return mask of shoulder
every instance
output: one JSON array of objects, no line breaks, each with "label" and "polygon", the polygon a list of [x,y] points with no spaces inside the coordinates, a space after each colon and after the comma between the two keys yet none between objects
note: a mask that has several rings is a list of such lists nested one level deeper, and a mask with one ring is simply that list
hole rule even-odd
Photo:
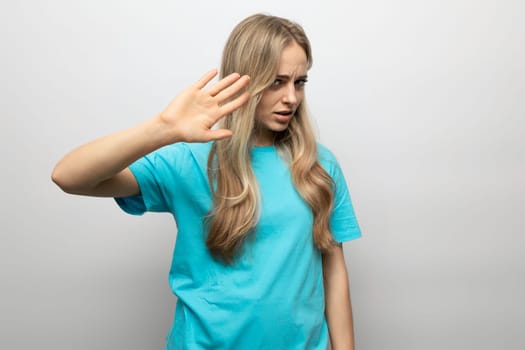
[{"label": "shoulder", "polygon": [[336,159],[335,155],[330,151],[327,147],[320,143],[317,143],[317,148],[318,156],[319,160],[328,160],[335,161]]},{"label": "shoulder", "polygon": [[152,154],[164,158],[176,158],[185,157],[192,154],[199,155],[205,155],[207,156],[211,148],[211,143],[191,143],[179,142],[177,143],[171,144],[163,147],[153,152]]},{"label": "shoulder", "polygon": [[211,149],[213,142],[197,143],[189,143],[181,142],[179,144],[190,152],[194,154],[203,154],[208,155]]},{"label": "shoulder", "polygon": [[181,147],[184,147],[192,161],[197,163],[201,167],[205,169],[207,166],[208,159],[211,149],[213,142],[209,142],[205,143],[181,143]]},{"label": "shoulder", "polygon": [[322,166],[331,174],[333,174],[334,170],[339,168],[339,165],[336,157],[332,151],[331,151],[325,146],[319,143],[317,143],[317,147],[318,159]]},{"label": "shoulder", "polygon": [[159,176],[171,177],[184,174],[194,170],[196,164],[200,167],[206,167],[208,155],[211,148],[211,143],[188,143],[180,142],[164,146],[156,150],[140,159],[133,164],[132,169],[135,172],[143,171],[142,172],[154,173]]}]

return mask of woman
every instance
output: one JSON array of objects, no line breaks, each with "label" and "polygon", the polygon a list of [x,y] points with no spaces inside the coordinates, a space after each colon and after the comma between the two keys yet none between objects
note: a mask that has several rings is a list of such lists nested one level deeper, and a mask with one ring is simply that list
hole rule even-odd
[{"label": "woman", "polygon": [[347,275],[341,242],[357,238],[360,234],[342,172],[333,155],[326,149],[316,143],[308,119],[304,98],[304,87],[312,60],[309,42],[301,26],[282,18],[259,14],[246,18],[233,30],[224,49],[220,80],[206,88],[217,72],[212,71],[181,93],[158,115],[133,128],[107,136],[72,151],[57,164],[51,178],[67,193],[115,197],[118,204],[129,214],[142,214],[146,211],[172,212],[177,223],[178,234],[170,275],[170,286],[178,298],[174,323],[167,339],[166,349],[325,349],[329,334],[333,349],[353,349],[353,327]]}]

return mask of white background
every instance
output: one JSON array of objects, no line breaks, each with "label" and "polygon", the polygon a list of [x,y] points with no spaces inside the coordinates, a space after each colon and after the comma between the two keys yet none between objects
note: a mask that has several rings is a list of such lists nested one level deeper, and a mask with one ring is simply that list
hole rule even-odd
[{"label": "white background", "polygon": [[166,280],[177,230],[170,216],[157,214],[134,217],[123,214],[111,200],[69,196],[62,193],[49,179],[53,166],[70,149],[94,138],[135,124],[159,112],[177,92],[219,64],[223,45],[232,28],[244,17],[260,11],[290,18],[303,25],[313,44],[314,62],[306,91],[321,141],[337,155],[347,178],[364,237],[345,246],[350,276],[358,350],[482,349],[524,349],[525,292],[523,255],[525,214],[525,157],[523,136],[525,129],[525,6],[522,0],[369,1],[324,1],[313,4],[302,1],[229,2],[179,1],[4,1],[0,6],[0,78],[2,186],[0,264],[0,349],[163,349],[165,335],[171,324],[175,302]]}]

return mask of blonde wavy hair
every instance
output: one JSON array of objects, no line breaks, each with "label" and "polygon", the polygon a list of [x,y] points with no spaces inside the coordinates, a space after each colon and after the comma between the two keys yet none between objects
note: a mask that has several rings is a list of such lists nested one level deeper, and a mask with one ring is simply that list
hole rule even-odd
[{"label": "blonde wavy hair", "polygon": [[[251,148],[254,144],[255,122],[255,111],[263,93],[274,82],[279,66],[281,52],[294,41],[303,48],[306,54],[309,69],[312,64],[311,44],[301,26],[283,18],[261,14],[256,14],[245,19],[234,28],[224,48],[220,76],[224,77],[234,72],[250,75],[251,79],[248,89],[252,97],[244,106],[224,118],[220,123],[221,127],[234,131],[231,138],[214,142],[208,160],[208,177],[213,199],[213,206],[206,219],[208,233],[206,244],[212,255],[228,264],[232,262],[257,223],[259,218],[259,193],[256,179],[250,162]],[[289,163],[293,182],[298,192],[313,211],[313,239],[317,248],[323,252],[327,251],[335,244],[329,226],[329,219],[333,204],[333,180],[318,162],[316,141],[303,99],[286,130],[276,134],[274,143],[281,154]]]}]

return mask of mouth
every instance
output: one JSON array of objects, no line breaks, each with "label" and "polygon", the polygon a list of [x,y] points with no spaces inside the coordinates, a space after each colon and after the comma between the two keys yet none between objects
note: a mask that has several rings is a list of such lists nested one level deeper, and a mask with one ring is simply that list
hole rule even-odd
[{"label": "mouth", "polygon": [[280,122],[288,122],[292,117],[294,113],[294,111],[292,110],[282,110],[274,112],[274,114]]}]

